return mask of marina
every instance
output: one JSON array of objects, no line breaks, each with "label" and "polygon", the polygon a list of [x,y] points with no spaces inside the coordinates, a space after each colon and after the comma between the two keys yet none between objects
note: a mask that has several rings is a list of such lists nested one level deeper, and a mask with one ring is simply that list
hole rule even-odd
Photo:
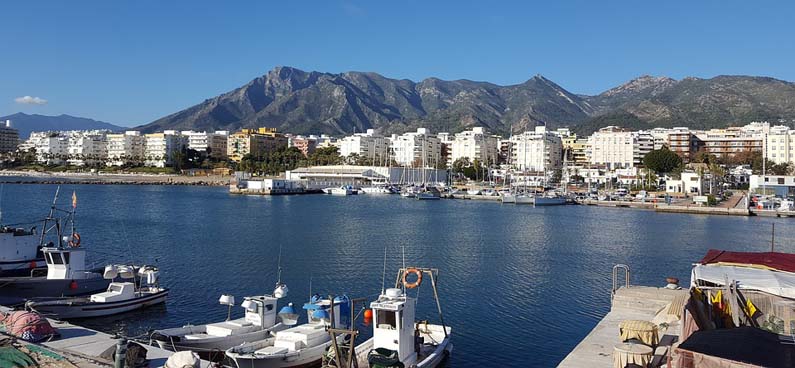
[{"label": "marina", "polygon": [[[445,308],[445,322],[455,331],[454,350],[444,366],[469,367],[497,365],[508,366],[532,352],[532,366],[554,366],[561,362],[610,311],[610,269],[616,262],[634,265],[633,285],[660,285],[667,275],[688,281],[692,261],[714,244],[725,244],[739,249],[763,251],[770,248],[769,230],[755,234],[747,229],[769,229],[773,223],[785,224],[790,220],[771,217],[708,216],[684,214],[668,214],[593,206],[502,206],[484,201],[442,201],[431,203],[404,199],[399,195],[315,196],[233,196],[224,188],[153,186],[127,187],[103,186],[62,187],[67,194],[76,188],[80,199],[77,221],[89,264],[157,263],[164,285],[170,292],[165,304],[114,316],[76,321],[78,325],[105,333],[138,336],[149,331],[225,322],[230,308],[219,304],[219,294],[237,296],[231,319],[245,318],[245,309],[240,307],[245,297],[271,293],[277,279],[279,243],[282,249],[282,276],[290,285],[290,293],[277,304],[276,312],[289,303],[300,307],[311,293],[335,292],[376,301],[380,289],[384,247],[390,249],[386,268],[393,269],[402,263],[401,248],[405,248],[406,259],[433,265],[443,271],[444,286],[439,292]],[[3,202],[9,220],[37,218],[52,199],[53,185],[6,186],[6,192],[41,205],[12,206],[12,201]],[[508,334],[484,345],[505,353],[488,357],[474,353],[484,342],[461,338],[484,328],[498,328]],[[416,315],[434,321],[437,314],[429,292],[421,290]],[[462,291],[484,283],[492,286],[489,304],[475,303]],[[795,233],[787,226],[776,226],[776,249],[791,251]],[[362,343],[372,336],[372,327],[359,322],[355,326]],[[315,255],[323,255],[322,271]],[[258,224],[267,224],[267,231],[259,230]],[[542,339],[548,343],[525,345]],[[219,254],[210,261],[206,253]],[[129,218],[129,210],[140,215]],[[192,216],[173,216],[185,212]],[[131,248],[137,256],[130,259]]]}]

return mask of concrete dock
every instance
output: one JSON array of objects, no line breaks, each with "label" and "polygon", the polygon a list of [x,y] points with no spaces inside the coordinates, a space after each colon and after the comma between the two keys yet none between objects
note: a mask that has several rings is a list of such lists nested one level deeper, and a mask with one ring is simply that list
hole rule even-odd
[{"label": "concrete dock", "polygon": [[666,366],[669,352],[676,344],[681,331],[681,326],[676,313],[681,314],[688,293],[688,289],[674,290],[664,288],[636,286],[618,288],[613,298],[610,311],[558,366],[565,368],[595,368],[600,367],[609,368],[613,367],[613,353],[615,345],[621,343],[619,335],[619,323],[626,320],[635,320],[652,321],[658,325],[663,321],[667,321],[667,327],[664,325],[659,328],[660,345],[655,349],[651,367],[657,367]]},{"label": "concrete dock", "polygon": [[[36,344],[17,340],[18,344],[29,350],[43,351],[48,357],[54,357],[49,364],[40,364],[40,366],[50,367],[83,368],[109,368],[114,366],[113,358],[118,339],[112,335],[75,325],[68,322],[49,319],[50,324],[60,333],[60,337],[52,340]],[[141,344],[147,351],[146,357],[149,363],[149,367],[163,367],[170,356],[175,353],[154,346]],[[201,361],[201,367],[206,368],[211,366],[209,361]],[[8,308],[2,307],[3,312],[8,312]]]}]

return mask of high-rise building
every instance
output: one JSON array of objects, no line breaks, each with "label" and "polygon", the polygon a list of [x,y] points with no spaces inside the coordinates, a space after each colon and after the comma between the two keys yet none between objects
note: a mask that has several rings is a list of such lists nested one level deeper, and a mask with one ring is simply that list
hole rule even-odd
[{"label": "high-rise building", "polygon": [[127,132],[116,134],[106,134],[107,144],[107,159],[106,164],[111,166],[134,165],[141,165],[144,161],[144,155],[145,137],[138,131],[125,131]]},{"label": "high-rise building", "polygon": [[171,130],[167,130],[161,133],[145,134],[145,145],[144,149],[145,165],[153,167],[162,167],[171,166],[175,163],[176,153],[187,147],[188,137],[182,135],[177,131]]},{"label": "high-rise building", "polygon": [[352,155],[356,155],[364,159],[368,162],[374,165],[381,165],[386,164],[389,157],[389,145],[387,139],[375,133],[374,129],[368,129],[366,133],[357,133],[343,138],[339,141],[340,145],[340,155],[343,157],[348,157]]},{"label": "high-rise building", "polygon": [[429,134],[427,128],[418,128],[416,132],[411,132],[400,135],[393,135],[390,139],[392,149],[395,161],[400,165],[415,167],[431,167],[438,166],[441,161],[441,143],[437,136]]},{"label": "high-rise building", "polygon": [[267,128],[263,127],[255,129],[244,129],[229,136],[227,147],[227,155],[229,159],[237,162],[241,161],[243,157],[250,154],[255,157],[259,157],[268,152],[287,146],[287,137],[282,134],[276,132],[276,128]]},{"label": "high-rise building", "polygon": [[68,133],[68,164],[77,166],[94,165],[103,162],[107,159],[107,139],[106,137],[107,131],[74,131]]},{"label": "high-rise building", "polygon": [[20,142],[19,141],[19,134],[17,129],[13,128],[11,120],[5,120],[4,124],[0,125],[0,153],[6,153],[16,151]]},{"label": "high-rise building", "polygon": [[589,163],[593,165],[603,165],[610,169],[630,168],[641,165],[643,157],[654,148],[654,137],[647,132],[634,132],[625,130],[615,126],[609,126],[599,130],[589,137],[588,142],[588,147]]},{"label": "high-rise building", "polygon": [[470,130],[457,133],[452,140],[449,160],[451,166],[457,159],[466,158],[471,162],[478,161],[483,165],[487,167],[494,165],[498,162],[498,145],[499,137],[488,134],[483,127],[475,127]]},{"label": "high-rise building", "polygon": [[512,165],[516,170],[539,172],[545,173],[562,167],[562,138],[557,134],[546,130],[546,126],[536,126],[534,131],[528,131],[518,135],[514,135],[509,139],[512,143],[512,153],[511,158]]},{"label": "high-rise building", "polygon": [[211,158],[222,160],[227,157],[227,146],[229,131],[202,132],[187,131],[182,131],[181,134],[187,138],[187,148],[200,152]]},{"label": "high-rise building", "polygon": [[769,132],[766,136],[765,147],[765,157],[770,161],[778,164],[785,163],[795,164],[795,131],[786,126],[775,126],[770,128]]}]

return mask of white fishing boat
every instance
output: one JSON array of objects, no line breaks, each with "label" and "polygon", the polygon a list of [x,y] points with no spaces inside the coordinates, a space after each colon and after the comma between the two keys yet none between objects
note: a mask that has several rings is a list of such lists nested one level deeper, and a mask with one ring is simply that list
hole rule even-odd
[{"label": "white fishing boat", "polygon": [[[333,343],[326,329],[330,327],[339,328],[347,328],[351,317],[345,315],[349,308],[349,299],[343,296],[334,299],[334,306],[332,311],[332,301],[316,295],[303,307],[307,312],[308,322],[300,325],[276,332],[275,336],[258,341],[245,344],[231,348],[226,351],[226,356],[233,361],[235,366],[239,368],[266,368],[289,367],[302,367],[316,365],[320,362],[326,350]],[[280,312],[283,324],[295,325],[298,320],[298,311],[285,309]],[[343,339],[337,339],[340,344]],[[330,324],[333,318],[334,324]]]},{"label": "white fishing boat", "polygon": [[2,226],[0,229],[0,276],[14,276],[29,275],[32,269],[46,266],[43,252],[41,250],[40,241],[36,231],[36,227],[27,228],[8,226]]},{"label": "white fishing boat", "polygon": [[287,328],[282,323],[276,323],[276,310],[278,299],[285,297],[289,289],[285,285],[278,282],[272,295],[265,295],[245,297],[241,305],[245,312],[244,317],[231,320],[231,309],[235,304],[234,296],[228,295],[222,295],[218,302],[229,307],[228,317],[225,321],[201,325],[190,325],[179,328],[163,329],[154,331],[149,337],[163,349],[178,351],[188,350],[200,353],[223,351],[232,347],[249,342],[261,340],[272,336],[272,332]]},{"label": "white fishing boat", "polygon": [[[377,300],[371,303],[373,333],[372,337],[354,348],[356,362],[346,361],[345,346],[335,345],[326,362],[326,366],[339,368],[356,366],[361,367],[412,367],[427,368],[439,366],[445,358],[451,354],[453,347],[451,340],[451,328],[444,324],[436,287],[438,283],[438,270],[428,268],[411,267],[399,269],[398,282],[395,288],[383,290]],[[441,324],[430,324],[426,321],[418,321],[415,316],[417,298],[409,296],[407,291],[420,286],[424,274],[430,278]],[[416,281],[409,282],[410,275],[414,275]]]},{"label": "white fishing boat", "polygon": [[351,186],[342,186],[341,187],[337,187],[327,188],[323,189],[324,193],[334,195],[341,195],[346,196],[355,194]]},{"label": "white fishing boat", "polygon": [[[134,266],[118,265],[110,265],[105,269],[104,278],[112,280],[118,277],[133,281],[117,282],[111,282],[106,291],[85,297],[49,298],[35,298],[26,302],[26,309],[36,311],[50,318],[63,319],[98,317],[122,313],[165,302],[169,290],[159,286],[159,273],[157,268],[152,266],[143,266],[136,270]],[[136,284],[135,280],[136,276],[140,278],[139,282]]]}]

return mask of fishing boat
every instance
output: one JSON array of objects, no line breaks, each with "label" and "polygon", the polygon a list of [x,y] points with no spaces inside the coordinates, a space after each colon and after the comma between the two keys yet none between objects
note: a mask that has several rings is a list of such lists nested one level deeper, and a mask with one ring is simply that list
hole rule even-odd
[{"label": "fishing boat", "polygon": [[[157,268],[153,266],[143,266],[136,270],[136,266],[118,265],[108,265],[105,270],[103,277],[112,281],[118,277],[133,281],[111,282],[106,291],[85,297],[47,298],[34,298],[25,303],[26,309],[38,312],[48,317],[59,319],[85,318],[105,316],[123,313],[153,305],[164,303],[168,294],[168,289],[159,287],[159,273]],[[140,278],[139,282],[135,282],[136,276]]]},{"label": "fishing boat", "polygon": [[[412,367],[427,368],[439,366],[445,358],[451,354],[453,347],[451,340],[451,328],[445,325],[436,288],[438,284],[438,270],[429,268],[410,267],[399,269],[396,286],[383,290],[377,300],[371,302],[373,333],[372,337],[353,348],[355,362],[345,360],[351,352],[344,344],[333,346],[334,351],[330,353],[325,365],[329,367],[348,368],[353,366],[364,367]],[[430,279],[441,324],[430,324],[426,321],[419,321],[414,317],[418,298],[409,296],[407,291],[419,287],[422,283],[423,275],[427,275]],[[414,281],[409,281],[409,277],[414,277]]]},{"label": "fishing boat", "polygon": [[278,300],[286,296],[288,289],[286,285],[278,282],[272,295],[265,295],[245,297],[240,306],[246,311],[243,318],[231,319],[231,309],[235,304],[234,296],[228,295],[222,295],[218,302],[229,307],[226,321],[200,325],[190,325],[178,328],[163,329],[154,331],[149,337],[163,349],[178,351],[188,350],[200,353],[223,351],[232,347],[270,337],[273,332],[287,327],[281,323],[276,322],[276,309]]},{"label": "fishing boat", "polygon": [[[243,368],[305,367],[319,364],[325,352],[332,343],[331,337],[327,331],[328,328],[347,328],[350,322],[349,309],[349,299],[345,296],[335,297],[333,301],[327,298],[323,298],[316,294],[303,307],[307,314],[308,323],[295,326],[298,320],[298,312],[291,306],[286,307],[279,313],[282,323],[294,326],[287,329],[276,332],[275,336],[231,348],[226,351],[226,356],[233,361],[236,367]],[[341,337],[338,342],[344,342]]]},{"label": "fishing boat", "polygon": [[[0,277],[0,304],[8,306],[22,304],[28,299],[36,297],[66,297],[87,295],[106,290],[111,280],[104,279],[101,268],[87,268],[86,263],[86,250],[82,246],[81,236],[76,230],[74,224],[74,216],[76,205],[76,194],[72,195],[72,206],[70,210],[61,209],[56,207],[60,189],[58,187],[49,214],[45,219],[40,236],[39,245],[51,238],[55,238],[40,248],[45,260],[46,268],[33,268],[27,276]],[[66,213],[65,218],[56,217],[56,213]]]},{"label": "fishing boat", "polygon": [[36,227],[26,228],[10,226],[2,226],[0,229],[0,277],[30,275],[31,269],[43,267],[46,265],[43,252],[41,250],[40,242],[36,232]]}]

